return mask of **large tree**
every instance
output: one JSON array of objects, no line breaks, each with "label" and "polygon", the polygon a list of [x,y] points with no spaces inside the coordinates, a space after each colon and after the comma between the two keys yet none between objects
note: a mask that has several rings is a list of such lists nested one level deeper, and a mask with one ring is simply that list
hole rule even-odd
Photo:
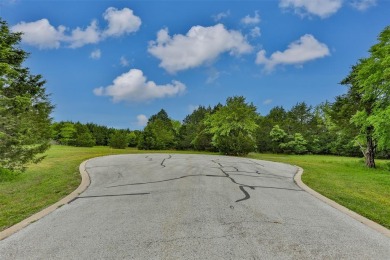
[{"label": "large tree", "polygon": [[244,97],[240,96],[230,97],[226,100],[226,105],[219,108],[215,113],[208,115],[205,121],[208,131],[212,136],[213,145],[221,152],[228,155],[245,155],[252,151],[254,151],[256,147],[255,133],[258,127],[257,123],[258,115],[256,112],[256,107],[252,104],[247,104]]},{"label": "large tree", "polygon": [[390,110],[390,26],[387,26],[380,34],[378,38],[379,42],[370,48],[370,57],[360,60],[352,69],[350,73],[341,83],[349,86],[349,93],[353,94],[354,101],[358,104],[357,110],[351,118],[351,122],[358,128],[359,133],[356,137],[356,142],[360,144],[365,158],[366,165],[371,168],[375,168],[375,154],[377,149],[385,149],[390,147],[389,137],[390,133],[390,125],[388,121]]},{"label": "large tree", "polygon": [[45,82],[40,75],[32,75],[27,67],[23,67],[23,63],[29,54],[17,47],[21,40],[21,34],[10,32],[7,23],[0,19],[0,167],[16,170],[24,170],[26,165],[31,162],[37,162],[43,159],[42,153],[49,148],[51,134],[50,127],[51,121],[50,114],[53,108],[44,87]]},{"label": "large tree", "polygon": [[176,133],[173,123],[164,109],[162,109],[156,114],[151,116],[148,121],[147,125],[144,130],[140,138],[138,146],[139,149],[149,150],[153,149],[160,150],[167,149],[171,149],[175,147]]},{"label": "large tree", "polygon": [[206,107],[201,106],[196,109],[189,115],[186,116],[180,129],[179,133],[178,148],[181,149],[205,150],[209,150],[212,148],[211,141],[211,135],[205,132],[204,120],[207,114],[213,113],[213,109],[210,107],[206,108]]}]

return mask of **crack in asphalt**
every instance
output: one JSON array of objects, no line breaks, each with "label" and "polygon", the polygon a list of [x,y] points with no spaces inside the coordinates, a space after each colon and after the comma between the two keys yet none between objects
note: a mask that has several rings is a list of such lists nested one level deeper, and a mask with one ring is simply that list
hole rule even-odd
[{"label": "crack in asphalt", "polygon": [[[261,176],[255,176],[247,174],[239,174],[242,173],[253,173],[255,172],[240,171],[237,173],[234,171],[225,171],[227,172],[231,175],[238,175],[250,177],[259,178],[263,178],[280,179],[290,179],[290,177],[277,176],[277,175],[265,173],[257,173]],[[268,175],[273,175],[271,176],[264,176],[265,174]]]},{"label": "crack in asphalt", "polygon": [[73,202],[78,199],[93,198],[111,197],[129,196],[150,195],[150,192],[145,192],[147,193],[139,193],[121,194],[114,194],[98,195],[80,196],[77,197],[68,202],[67,204],[69,204]]},{"label": "crack in asphalt", "polygon": [[208,177],[222,177],[224,178],[225,176],[216,175],[202,174],[194,174],[192,175],[187,175],[174,178],[167,179],[158,181],[145,182],[141,183],[135,183],[123,184],[111,186],[107,186],[106,188],[110,188],[128,186],[141,185],[159,183],[164,182],[168,182],[170,181],[182,179],[190,177],[196,177],[198,176],[203,177],[201,176]]},{"label": "crack in asphalt", "polygon": [[[239,188],[245,195],[245,197],[241,199],[235,201],[238,202],[243,201],[249,199],[250,197],[249,193],[245,190],[243,186],[239,186]],[[252,188],[251,186],[250,188],[254,190],[253,186]]]},{"label": "crack in asphalt", "polygon": [[[244,189],[244,187],[251,188],[249,189],[255,190],[255,188],[277,189],[278,189],[294,191],[304,191],[301,189],[283,188],[279,187],[265,186],[255,186],[238,183],[235,179],[230,176],[228,172],[223,169],[225,167],[233,167],[231,166],[224,166],[220,163],[215,161],[216,160],[210,160],[213,162],[219,165],[220,166],[219,168],[225,175],[228,178],[234,183],[238,185],[239,185],[239,189],[244,193],[245,197],[242,199],[237,200],[236,203],[244,200],[248,200],[250,198],[250,194]],[[256,172],[259,174],[260,174],[257,170]],[[257,164],[259,163],[254,163]]]},{"label": "crack in asphalt", "polygon": [[172,154],[171,156],[170,154],[168,158],[164,158],[161,163],[160,165],[165,168],[167,166],[164,164],[165,160],[171,159],[172,158]]}]

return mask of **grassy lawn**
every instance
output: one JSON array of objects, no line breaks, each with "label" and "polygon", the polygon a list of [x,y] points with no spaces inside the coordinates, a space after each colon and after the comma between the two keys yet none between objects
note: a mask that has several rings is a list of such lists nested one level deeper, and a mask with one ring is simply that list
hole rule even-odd
[{"label": "grassy lawn", "polygon": [[380,160],[376,160],[378,169],[369,169],[365,167],[362,159],[354,158],[331,156],[307,155],[302,156],[296,155],[255,154],[250,154],[250,157],[265,160],[282,162],[299,166],[304,169],[304,173],[302,177],[303,182],[310,187],[325,196],[354,211],[390,229],[390,171],[387,167],[388,161]]},{"label": "grassy lawn", "polygon": [[[106,147],[81,148],[62,146],[53,146],[47,153],[47,158],[39,164],[30,166],[26,172],[18,175],[8,174],[0,174],[0,231],[5,229],[61,199],[76,189],[80,182],[80,175],[78,169],[80,163],[89,158],[112,154],[165,152],[178,153],[178,151],[139,151],[135,149],[112,149]],[[373,170],[366,169],[360,159],[331,156],[295,156],[263,154],[249,154],[251,158],[283,162],[301,166],[304,170],[303,180],[306,184],[322,194],[359,213],[381,224],[390,229],[390,171],[385,170],[385,161],[378,161],[379,169]],[[191,151],[182,153],[196,153]]]}]

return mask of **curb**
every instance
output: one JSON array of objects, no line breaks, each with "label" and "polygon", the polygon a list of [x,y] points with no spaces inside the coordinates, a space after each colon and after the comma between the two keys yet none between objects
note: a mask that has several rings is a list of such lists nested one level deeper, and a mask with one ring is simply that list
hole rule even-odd
[{"label": "curb", "polygon": [[294,177],[294,180],[297,185],[304,190],[318,199],[324,202],[334,208],[346,214],[365,225],[377,231],[390,238],[390,230],[383,226],[373,221],[368,219],[349,209],[324,196],[317,192],[312,189],[302,182],[301,177],[303,173],[303,169],[301,167],[297,166],[296,167],[298,168],[297,172]]},{"label": "curb", "polygon": [[82,179],[80,184],[77,189],[59,201],[54,204],[50,206],[14,225],[0,232],[0,241],[19,231],[27,226],[32,223],[44,217],[58,208],[72,201],[88,187],[90,183],[90,178],[85,168],[85,164],[89,161],[87,160],[81,163],[79,167],[80,174]]}]

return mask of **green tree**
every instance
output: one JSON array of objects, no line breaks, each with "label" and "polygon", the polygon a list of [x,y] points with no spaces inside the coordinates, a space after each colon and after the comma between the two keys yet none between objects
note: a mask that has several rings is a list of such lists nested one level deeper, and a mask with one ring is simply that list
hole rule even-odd
[{"label": "green tree", "polygon": [[298,103],[290,109],[290,110],[287,114],[287,124],[284,129],[286,129],[288,134],[292,135],[297,132],[301,133],[310,132],[308,131],[308,127],[311,121],[313,116],[312,111],[312,107],[307,105],[305,102],[300,102],[302,103]]},{"label": "green tree", "polygon": [[128,134],[129,147],[136,147],[138,143],[138,137],[136,133],[137,132],[132,131],[132,132]]},{"label": "green tree", "polygon": [[281,145],[281,144],[285,142],[287,137],[287,133],[281,128],[280,129],[279,125],[275,125],[270,132],[269,135],[271,138],[272,143],[273,141],[273,152],[282,152]]},{"label": "green tree", "polygon": [[291,140],[285,143],[280,143],[280,147],[285,153],[302,154],[306,153],[307,151],[307,142],[303,136],[303,135],[299,133],[295,133]]},{"label": "green tree", "polygon": [[259,126],[258,130],[256,132],[257,151],[262,152],[276,152],[278,145],[275,149],[275,143],[271,140],[269,135],[272,128],[276,125],[280,126],[284,128],[287,122],[287,113],[284,108],[280,106],[276,106],[269,111],[268,115],[264,116],[259,116],[257,122]]},{"label": "green tree", "polygon": [[[183,150],[192,149],[199,149],[200,146],[195,147],[195,139],[205,127],[203,122],[205,117],[207,113],[211,113],[212,108],[206,108],[201,106],[196,109],[189,115],[186,116],[180,129],[179,132],[178,148]],[[211,136],[210,141],[211,143]]]},{"label": "green tree", "polygon": [[107,147],[109,138],[112,133],[113,132],[109,130],[107,126],[103,126],[91,123],[87,123],[86,125],[91,133],[96,142],[96,145],[105,146]]},{"label": "green tree", "polygon": [[349,75],[341,82],[349,87],[351,92],[357,95],[358,107],[356,112],[350,119],[353,124],[358,128],[359,132],[355,139],[362,149],[365,159],[366,165],[371,168],[375,168],[375,154],[377,148],[389,148],[388,136],[390,135],[390,129],[389,125],[384,123],[388,117],[390,102],[390,26],[387,26],[380,34],[378,38],[379,42],[370,48],[370,57],[360,60],[352,69]]},{"label": "green tree", "polygon": [[[191,144],[194,148],[195,150],[202,151],[211,151],[213,152],[218,151],[214,145],[212,141],[213,135],[208,130],[206,123],[206,119],[208,116],[213,114],[217,112],[222,106],[223,105],[219,103],[213,108],[209,107],[201,112],[201,118],[199,118],[193,122],[194,124],[194,131],[192,136],[194,136],[192,139]],[[200,107],[197,111],[198,111],[203,108]]]},{"label": "green tree", "polygon": [[120,149],[125,149],[128,145],[129,140],[128,139],[128,133],[124,131],[118,130],[116,130],[110,137],[109,141],[109,145],[111,148]]},{"label": "green tree", "polygon": [[226,105],[221,107],[213,114],[208,115],[205,121],[208,131],[213,135],[212,138],[213,145],[221,152],[228,155],[245,155],[254,150],[256,146],[255,137],[255,131],[257,130],[258,126],[256,122],[258,116],[256,112],[256,107],[252,104],[247,104],[244,97],[240,96],[230,97],[226,100]]},{"label": "green tree", "polygon": [[51,121],[50,114],[53,108],[44,87],[45,82],[40,75],[32,75],[28,68],[21,66],[29,54],[18,47],[21,37],[21,33],[10,33],[7,23],[0,19],[0,167],[16,170],[24,170],[28,162],[38,162],[44,158],[41,154],[49,148],[51,135]]},{"label": "green tree", "polygon": [[175,147],[176,143],[176,132],[171,120],[165,110],[161,109],[157,114],[153,115],[149,118],[148,123],[140,137],[139,143],[138,145],[139,149],[149,150],[150,149],[162,150],[163,149],[171,149]]},{"label": "green tree", "polygon": [[71,142],[71,145],[79,147],[91,147],[95,145],[96,143],[96,141],[86,125],[82,124],[78,122],[78,123],[75,124],[75,127],[76,131],[73,136],[73,142]]},{"label": "green tree", "polygon": [[60,144],[67,145],[71,145],[74,143],[74,139],[77,131],[75,125],[71,122],[64,122],[61,127],[59,133],[59,140]]}]

